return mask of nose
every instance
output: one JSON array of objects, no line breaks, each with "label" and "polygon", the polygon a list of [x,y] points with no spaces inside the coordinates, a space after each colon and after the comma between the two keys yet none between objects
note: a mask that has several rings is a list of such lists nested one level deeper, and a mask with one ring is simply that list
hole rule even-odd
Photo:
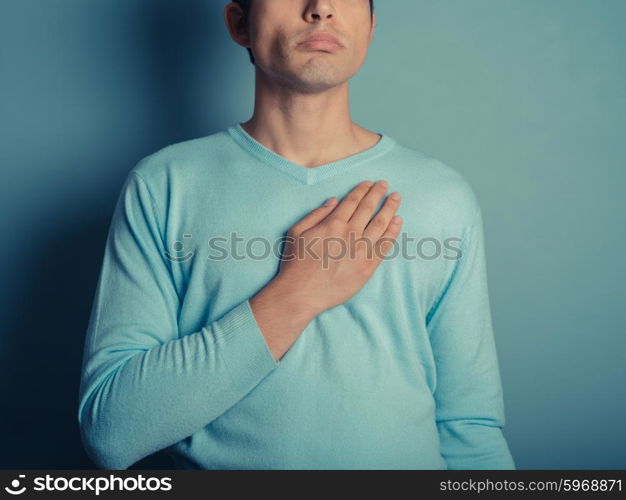
[{"label": "nose", "polygon": [[307,7],[306,16],[307,21],[312,22],[318,22],[322,20],[329,20],[333,18],[334,14],[334,9],[331,2],[327,0],[320,0],[316,1],[310,1]]}]

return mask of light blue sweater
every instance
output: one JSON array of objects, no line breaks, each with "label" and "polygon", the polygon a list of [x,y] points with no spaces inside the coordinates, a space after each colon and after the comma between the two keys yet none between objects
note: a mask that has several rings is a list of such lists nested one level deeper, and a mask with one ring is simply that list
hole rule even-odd
[{"label": "light blue sweater", "polygon": [[[89,456],[103,469],[124,469],[152,453],[167,448],[180,468],[345,468],[514,469],[514,462],[502,433],[505,422],[502,390],[489,304],[482,217],[475,193],[461,174],[440,161],[405,147],[384,133],[376,146],[341,160],[307,169],[269,150],[235,124],[218,133],[168,146],[142,159],[132,169],[123,185],[112,219],[86,337],[78,414],[82,438]],[[272,358],[247,300],[262,288],[278,271],[281,239],[291,225],[332,196],[342,198],[361,181],[383,179],[404,197],[399,212],[405,220],[395,248],[356,296],[314,318],[279,363]]]}]

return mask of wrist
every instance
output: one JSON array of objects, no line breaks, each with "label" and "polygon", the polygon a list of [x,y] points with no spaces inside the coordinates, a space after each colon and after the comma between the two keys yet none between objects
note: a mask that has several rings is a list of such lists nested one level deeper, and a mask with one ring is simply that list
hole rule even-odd
[{"label": "wrist", "polygon": [[296,289],[279,276],[273,279],[259,292],[251,299],[251,304],[253,303],[258,306],[271,308],[275,313],[299,323],[306,325],[318,315],[322,312],[321,308],[317,307],[314,302]]}]

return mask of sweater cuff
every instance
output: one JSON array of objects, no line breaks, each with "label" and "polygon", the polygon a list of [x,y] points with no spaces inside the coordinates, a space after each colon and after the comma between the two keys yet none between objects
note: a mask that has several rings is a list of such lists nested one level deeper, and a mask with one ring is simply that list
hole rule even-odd
[{"label": "sweater cuff", "polygon": [[253,313],[248,299],[241,302],[222,317],[217,323],[216,341],[222,345],[221,356],[227,367],[231,379],[238,390],[246,392],[250,390],[260,382],[263,378],[277,367],[279,363],[273,357]]}]

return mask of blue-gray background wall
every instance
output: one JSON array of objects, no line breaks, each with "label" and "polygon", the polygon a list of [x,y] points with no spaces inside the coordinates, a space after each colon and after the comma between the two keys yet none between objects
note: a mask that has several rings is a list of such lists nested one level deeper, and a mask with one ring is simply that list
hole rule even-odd
[{"label": "blue-gray background wall", "polygon": [[[474,187],[484,211],[491,301],[506,404],[506,435],[519,468],[626,468],[625,334],[626,289],[625,166],[626,152],[626,1],[616,0],[378,0],[378,28],[367,62],[351,86],[353,120],[442,160],[463,173]],[[79,468],[92,466],[81,448],[76,421],[77,392],[83,341],[113,205],[127,172],[142,157],[172,143],[213,133],[232,123],[249,119],[253,103],[253,70],[245,51],[230,41],[223,23],[223,0],[0,0],[0,135],[2,260],[0,360],[1,468]],[[156,456],[144,462],[157,467],[164,460]]]}]

